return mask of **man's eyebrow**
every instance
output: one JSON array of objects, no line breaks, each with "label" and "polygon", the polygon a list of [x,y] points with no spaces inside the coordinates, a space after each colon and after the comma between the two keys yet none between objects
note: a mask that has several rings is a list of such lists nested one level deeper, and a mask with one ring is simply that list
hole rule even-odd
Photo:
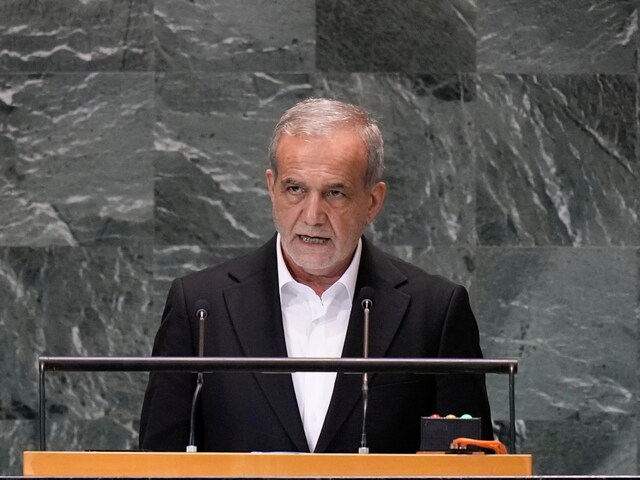
[{"label": "man's eyebrow", "polygon": [[[337,182],[329,184],[323,186],[323,190],[343,190],[349,188],[348,184],[341,182]],[[306,184],[303,182],[291,177],[287,177],[282,179],[282,184],[286,186],[291,185],[304,187]]]},{"label": "man's eyebrow", "polygon": [[290,177],[286,177],[288,178],[283,178],[282,183],[286,185],[301,185],[304,183]]}]

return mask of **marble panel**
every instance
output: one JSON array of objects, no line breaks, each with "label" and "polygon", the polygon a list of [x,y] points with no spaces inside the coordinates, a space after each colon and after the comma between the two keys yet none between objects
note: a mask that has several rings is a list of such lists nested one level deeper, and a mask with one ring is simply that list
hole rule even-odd
[{"label": "marble panel", "polygon": [[317,36],[316,63],[318,71],[331,72],[426,72],[449,73],[475,71],[475,50],[476,46],[475,25],[476,10],[475,1],[463,0],[404,0],[400,2],[391,2],[383,0],[316,0],[316,32]]},{"label": "marble panel", "polygon": [[58,72],[81,71],[149,71],[154,67],[152,0],[42,0],[36,1],[4,0],[0,5],[0,72]]},{"label": "marble panel", "polygon": [[[152,313],[151,250],[144,246],[131,247],[49,248],[4,247],[0,249],[0,326],[4,333],[0,338],[0,376],[3,388],[0,393],[0,421],[37,421],[38,403],[38,356],[43,355],[81,356],[124,355],[143,356],[148,354],[157,325],[156,311]],[[54,374],[61,377],[49,382],[47,410],[51,436],[60,448],[77,444],[69,432],[75,432],[80,420],[100,420],[112,425],[102,440],[115,448],[127,437],[131,443],[137,436],[137,420],[146,379],[129,375],[101,374]],[[101,430],[95,430],[92,436],[102,436]]]},{"label": "marble panel", "polygon": [[521,435],[518,442],[518,453],[532,454],[534,475],[635,475],[637,471],[636,448],[637,419],[633,416],[622,415],[612,412],[593,417],[555,421],[538,420],[521,422],[519,431]]},{"label": "marble panel", "polygon": [[[472,292],[486,356],[492,358],[514,358],[519,360],[519,370],[516,379],[516,416],[525,420],[548,421],[578,420],[610,414],[633,417],[636,413],[638,330],[640,315],[640,250],[628,248],[546,248],[481,248],[476,251],[476,272]],[[508,418],[508,393],[506,380],[493,376],[487,380],[495,418]]]},{"label": "marble panel", "polygon": [[362,105],[378,120],[385,142],[385,177],[388,187],[385,206],[369,231],[370,239],[382,244],[419,247],[432,246],[471,245],[475,242],[474,219],[474,165],[468,127],[463,105],[473,100],[474,80],[464,76],[453,75],[334,74],[316,76],[314,95],[335,98]]},{"label": "marble panel", "polygon": [[429,273],[442,276],[469,289],[473,282],[475,267],[475,254],[473,250],[465,247],[428,247],[424,248],[398,245],[393,246],[377,245],[385,251],[421,268]]},{"label": "marble panel", "polygon": [[23,465],[23,452],[27,450],[37,450],[37,444],[36,438],[38,425],[36,420],[0,420],[0,451],[4,453],[0,457],[0,476],[13,475],[22,475]]},{"label": "marble panel", "polygon": [[308,75],[283,74],[275,75],[256,73],[243,75],[190,75],[162,74],[158,80],[158,119],[155,131],[156,166],[155,205],[156,245],[161,247],[173,245],[236,246],[259,245],[274,233],[270,205],[264,173],[267,167],[267,149],[271,132],[281,114],[289,107],[312,92]]},{"label": "marble panel", "polygon": [[26,246],[120,244],[150,237],[152,233],[153,172],[152,167],[153,76],[142,73],[92,73],[88,74],[6,75],[0,77],[0,203],[0,246]]},{"label": "marble panel", "polygon": [[476,220],[479,243],[483,245],[556,245],[631,246],[640,244],[640,195],[640,164],[637,158],[636,77],[596,75],[552,76],[480,75],[478,79],[476,101],[469,105],[469,112],[476,129],[473,152],[478,162]]},{"label": "marble panel", "polygon": [[252,71],[309,72],[313,70],[315,59],[315,13],[313,0],[154,0],[155,23],[157,41],[157,71],[182,72],[186,71],[235,72]]},{"label": "marble panel", "polygon": [[477,72],[516,73],[633,73],[636,69],[636,52],[638,36],[638,2],[634,0],[578,0],[568,1],[546,0],[479,0],[477,8]]},{"label": "marble panel", "polygon": [[113,373],[54,373],[47,374],[46,390],[46,445],[48,450],[57,451],[112,450],[130,450],[138,448],[139,420],[148,374],[140,372],[127,374]]}]

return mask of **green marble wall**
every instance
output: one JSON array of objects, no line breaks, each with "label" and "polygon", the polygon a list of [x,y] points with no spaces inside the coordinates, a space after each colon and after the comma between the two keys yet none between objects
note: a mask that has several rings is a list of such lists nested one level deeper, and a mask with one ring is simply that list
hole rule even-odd
[{"label": "green marble wall", "polygon": [[[518,450],[533,454],[537,474],[638,474],[638,325],[640,318],[640,167],[638,159],[638,0],[173,0],[4,0],[0,5],[0,452],[0,475],[20,474],[22,451],[37,448],[37,359],[39,355],[148,355],[171,278],[229,258],[260,244],[274,232],[264,180],[266,141],[279,115],[296,101],[311,96],[328,96],[362,104],[378,117],[386,142],[389,201],[367,236],[386,249],[430,271],[445,275],[469,287],[486,357],[520,359],[517,383]],[[48,383],[48,442],[51,449],[128,449],[137,445],[138,416],[146,375],[52,374]],[[506,378],[494,376],[488,380],[497,434],[504,435],[507,416]]]}]

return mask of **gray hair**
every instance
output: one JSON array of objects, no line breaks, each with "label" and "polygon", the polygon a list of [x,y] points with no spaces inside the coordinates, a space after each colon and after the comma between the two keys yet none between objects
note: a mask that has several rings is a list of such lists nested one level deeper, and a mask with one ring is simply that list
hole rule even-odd
[{"label": "gray hair", "polygon": [[277,161],[276,154],[279,142],[283,134],[290,135],[327,136],[338,128],[343,127],[353,128],[360,136],[364,143],[367,153],[367,169],[365,179],[367,187],[382,179],[384,167],[384,152],[382,135],[374,119],[363,109],[354,105],[330,99],[311,98],[298,103],[285,112],[276,126],[270,141],[268,152],[270,167],[276,177],[277,175]]}]

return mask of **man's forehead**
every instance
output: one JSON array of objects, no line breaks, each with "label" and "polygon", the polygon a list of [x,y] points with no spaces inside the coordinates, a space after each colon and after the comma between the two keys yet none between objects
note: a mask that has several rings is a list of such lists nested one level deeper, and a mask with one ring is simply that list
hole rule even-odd
[{"label": "man's forehead", "polygon": [[360,154],[366,159],[367,153],[367,148],[366,144],[358,132],[352,129],[339,129],[325,135],[297,134],[284,134],[280,137],[276,151],[276,158],[280,158],[279,157],[283,148],[300,147],[304,147],[311,143],[315,143],[324,144],[328,146],[334,146],[339,145],[347,150],[351,148],[355,143]]},{"label": "man's forehead", "polygon": [[286,178],[290,178],[296,181],[312,181],[311,175],[321,175],[323,180],[336,184],[353,183],[353,176],[365,178],[368,164],[366,146],[357,132],[350,130],[341,130],[330,136],[290,135],[283,136],[279,143],[275,157],[277,173],[282,175],[281,182]]}]

